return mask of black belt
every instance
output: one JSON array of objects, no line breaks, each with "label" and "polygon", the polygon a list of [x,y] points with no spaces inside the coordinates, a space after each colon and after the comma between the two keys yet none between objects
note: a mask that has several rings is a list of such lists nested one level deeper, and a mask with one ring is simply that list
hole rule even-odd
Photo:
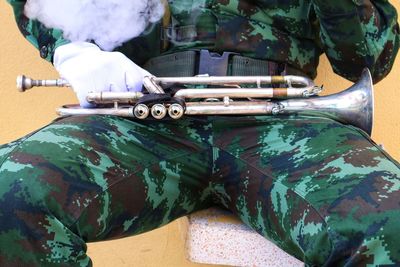
[{"label": "black belt", "polygon": [[142,66],[154,75],[161,77],[188,77],[203,74],[207,74],[211,76],[258,76],[275,75],[290,74],[303,75],[302,73],[292,68],[286,64],[266,60],[262,60],[245,57],[235,53],[229,52],[224,52],[222,55],[205,50],[195,51],[191,50],[189,51],[179,52],[152,58]]}]

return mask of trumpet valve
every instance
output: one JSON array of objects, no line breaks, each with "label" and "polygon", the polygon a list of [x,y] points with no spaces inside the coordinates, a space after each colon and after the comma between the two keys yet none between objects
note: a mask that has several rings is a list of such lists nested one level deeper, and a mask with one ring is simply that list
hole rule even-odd
[{"label": "trumpet valve", "polygon": [[134,116],[135,117],[139,119],[143,119],[147,118],[150,112],[149,113],[149,109],[146,105],[142,104],[139,104],[134,108],[133,112]]},{"label": "trumpet valve", "polygon": [[170,117],[174,119],[178,119],[182,117],[184,114],[184,108],[181,106],[183,105],[177,104],[176,103],[171,105],[170,106],[168,109],[168,113]]},{"label": "trumpet valve", "polygon": [[166,107],[162,104],[156,104],[152,106],[151,111],[151,115],[156,119],[162,119],[166,116],[167,112],[167,111]]}]

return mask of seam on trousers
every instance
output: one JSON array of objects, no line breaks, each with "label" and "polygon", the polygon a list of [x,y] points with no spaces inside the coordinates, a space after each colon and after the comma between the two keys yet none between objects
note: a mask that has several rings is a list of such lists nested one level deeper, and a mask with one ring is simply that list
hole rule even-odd
[{"label": "seam on trousers", "polygon": [[[74,226],[79,220],[84,211],[86,211],[92,204],[94,199],[104,194],[105,190],[106,191],[115,185],[121,183],[119,182],[123,182],[126,178],[123,178],[111,184],[105,189],[100,191],[90,200],[90,204],[83,209],[82,210],[79,215],[77,219],[66,228],[70,228]],[[189,152],[178,155],[178,156],[167,159],[165,159],[166,161],[171,160],[172,160],[183,157],[188,155],[192,155],[194,153],[190,152]],[[156,164],[160,163],[158,162],[151,162],[153,163],[144,166],[144,168],[148,168],[155,165]],[[208,148],[203,150],[197,153],[202,153],[211,148]],[[134,175],[138,173],[139,171],[135,172],[131,174]]]},{"label": "seam on trousers", "polygon": [[[303,200],[304,202],[309,204],[316,213],[320,217],[322,222],[323,222],[329,239],[331,252],[330,256],[326,259],[329,259],[331,256],[333,252],[333,245],[332,241],[330,237],[328,225],[325,219],[317,209],[308,201],[299,193],[301,193],[306,194],[303,192],[297,192],[297,191],[290,188],[283,184],[284,183],[279,182],[279,184],[285,187]],[[225,150],[221,148],[217,147],[215,147],[226,153],[230,155],[234,158],[241,161],[242,162],[258,171],[264,175],[270,178],[274,181],[276,182],[278,181],[264,171],[253,165]]]}]

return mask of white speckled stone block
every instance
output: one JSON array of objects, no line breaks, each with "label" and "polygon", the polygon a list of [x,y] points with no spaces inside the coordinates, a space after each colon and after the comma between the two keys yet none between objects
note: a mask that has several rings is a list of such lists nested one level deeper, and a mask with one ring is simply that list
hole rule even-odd
[{"label": "white speckled stone block", "polygon": [[245,225],[228,212],[217,209],[210,209],[189,215],[186,220],[181,220],[182,233],[186,235],[186,244],[187,256],[192,262],[236,266],[269,267],[276,266],[305,266],[302,262],[291,256],[263,237]]}]

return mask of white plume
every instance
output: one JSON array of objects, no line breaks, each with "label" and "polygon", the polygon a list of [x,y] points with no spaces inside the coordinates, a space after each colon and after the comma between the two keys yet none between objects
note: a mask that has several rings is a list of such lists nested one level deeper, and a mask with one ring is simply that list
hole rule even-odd
[{"label": "white plume", "polygon": [[157,21],[163,16],[164,10],[164,6],[160,0],[28,0],[25,6],[25,13],[29,18],[38,20],[47,27],[61,29],[65,38],[71,41],[93,41],[103,49],[108,51],[139,35],[145,30],[148,25]]}]

